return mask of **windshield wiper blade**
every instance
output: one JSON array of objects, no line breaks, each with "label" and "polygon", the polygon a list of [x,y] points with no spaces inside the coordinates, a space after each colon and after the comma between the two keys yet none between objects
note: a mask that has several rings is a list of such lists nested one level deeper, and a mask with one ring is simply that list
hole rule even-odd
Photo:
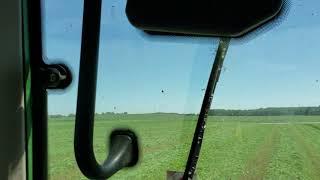
[{"label": "windshield wiper blade", "polygon": [[224,59],[226,55],[230,40],[230,38],[221,38],[219,42],[219,45],[215,58],[210,75],[207,86],[202,104],[200,113],[199,114],[197,123],[188,159],[183,177],[184,180],[192,179],[195,171],[200,152],[204,134],[206,123],[207,118],[210,108],[217,82],[218,82],[223,64]]}]

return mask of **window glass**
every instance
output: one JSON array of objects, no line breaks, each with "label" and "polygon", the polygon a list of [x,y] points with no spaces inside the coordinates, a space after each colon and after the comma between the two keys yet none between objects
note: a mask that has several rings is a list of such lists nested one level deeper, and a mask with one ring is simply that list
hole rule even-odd
[{"label": "window glass", "polygon": [[[94,149],[99,162],[103,162],[106,157],[109,134],[114,128],[129,128],[134,130],[139,137],[141,150],[141,159],[135,168],[122,170],[111,178],[118,179],[165,179],[168,171],[184,171],[198,114],[213,61],[218,40],[213,38],[154,37],[145,35],[134,28],[128,21],[125,15],[125,1],[103,1],[102,13],[100,47],[96,104],[94,139]],[[73,138],[79,65],[82,13],[83,8],[81,2],[75,1],[57,1],[45,0],[45,39],[47,62],[64,62],[73,70],[74,82],[67,90],[59,92],[50,91],[49,96],[49,167],[50,179],[68,178],[73,179],[84,178],[77,166],[73,152]]]},{"label": "window glass", "polygon": [[[320,75],[318,69],[320,64],[318,52],[320,39],[319,32],[320,3],[315,0],[303,1],[290,1],[289,10],[286,17],[276,24],[271,25],[241,40],[231,40],[210,112],[199,162],[195,173],[201,179],[317,179],[320,175],[318,170],[320,159]],[[159,36],[147,35],[136,29],[128,22],[124,10],[126,1],[103,1],[95,119],[94,148],[98,161],[103,162],[107,154],[109,133],[116,128],[129,128],[134,130],[140,138],[141,158],[136,168],[122,170],[109,179],[165,179],[167,171],[184,171],[200,107],[219,40],[214,38]],[[73,142],[81,39],[83,1],[44,0],[44,33],[46,58],[46,62],[63,62],[72,69],[74,78],[73,84],[65,91],[49,91],[49,175],[51,179],[85,179],[78,168],[74,157]]]},{"label": "window glass", "polygon": [[319,57],[320,25],[319,21],[320,3],[316,1],[291,1],[289,10],[282,22],[271,29],[255,36],[248,41],[231,41],[225,60],[226,71],[221,77],[214,98],[212,108],[208,122],[197,172],[202,179],[318,179],[319,175],[318,169],[320,160],[320,130],[320,86],[319,81],[320,75],[319,70],[320,64]]}]

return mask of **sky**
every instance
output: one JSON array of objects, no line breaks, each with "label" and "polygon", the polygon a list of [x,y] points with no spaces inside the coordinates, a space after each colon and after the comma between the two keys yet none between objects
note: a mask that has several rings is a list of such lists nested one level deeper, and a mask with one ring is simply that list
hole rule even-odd
[{"label": "sky", "polygon": [[[218,44],[218,38],[182,37],[172,37],[164,36],[160,37],[148,36],[132,26],[128,21],[125,14],[125,0],[104,0],[102,11],[100,46],[96,103],[96,112],[114,112],[143,113],[158,112],[199,113],[204,92]],[[319,58],[320,34],[320,1],[312,0],[306,2],[300,1],[290,1],[289,9],[286,16],[280,23],[259,33],[253,32],[248,40],[231,40],[225,60],[224,67],[218,83],[211,108],[240,109],[248,109],[268,107],[307,106],[320,106],[320,63]],[[68,89],[61,91],[49,91],[49,114],[66,114],[75,113],[76,107],[80,52],[83,1],[75,0],[44,0],[43,23],[44,54],[48,63],[61,62],[66,64],[72,69],[74,80],[72,84]]]}]

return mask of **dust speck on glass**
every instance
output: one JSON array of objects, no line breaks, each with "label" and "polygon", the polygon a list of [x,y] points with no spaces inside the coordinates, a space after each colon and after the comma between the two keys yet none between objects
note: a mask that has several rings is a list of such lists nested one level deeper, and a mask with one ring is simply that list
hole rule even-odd
[{"label": "dust speck on glass", "polygon": [[[317,179],[320,175],[318,168],[320,164],[320,75],[319,71],[320,13],[320,4],[317,0],[301,1],[292,0],[286,18],[279,24],[245,41],[231,40],[208,118],[205,135],[196,174],[200,179]],[[218,39],[214,38],[195,37],[149,36],[134,28],[128,21],[125,14],[125,1],[103,0],[95,120],[94,147],[98,160],[103,161],[106,155],[107,145],[106,139],[113,128],[126,127],[133,129],[139,135],[141,147],[141,159],[135,168],[121,170],[110,179],[165,179],[168,171],[184,171],[197,118],[218,44]],[[47,62],[63,62],[73,70],[74,80],[73,85],[63,92],[49,91],[49,179],[79,179],[84,178],[77,166],[73,152],[73,139],[81,37],[83,1],[43,0],[44,6],[44,43]]]}]

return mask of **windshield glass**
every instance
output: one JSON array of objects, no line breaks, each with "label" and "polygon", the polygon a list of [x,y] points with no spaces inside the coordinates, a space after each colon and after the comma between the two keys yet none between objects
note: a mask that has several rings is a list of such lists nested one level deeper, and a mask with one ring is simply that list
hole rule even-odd
[{"label": "windshield glass", "polygon": [[[320,175],[318,169],[320,165],[320,123],[320,75],[318,69],[320,65],[318,58],[320,24],[318,20],[320,16],[320,3],[315,0],[306,2],[292,1],[287,15],[280,24],[255,34],[246,40],[231,40],[209,115],[204,140],[196,173],[200,179],[317,179]],[[141,158],[138,165],[134,168],[121,170],[110,179],[165,179],[168,171],[184,171],[200,107],[218,44],[218,38],[158,36],[149,36],[134,28],[127,20],[124,9],[126,1],[103,1],[99,60],[94,139],[94,149],[99,162],[103,162],[107,155],[109,134],[113,128],[132,128],[140,138]],[[49,175],[51,179],[77,179],[84,178],[77,166],[73,152],[73,139],[79,65],[83,2],[79,1],[44,0],[45,7],[44,16],[44,34],[47,62],[63,62],[73,70],[74,81],[71,87],[62,92],[50,91],[49,100]]]}]

